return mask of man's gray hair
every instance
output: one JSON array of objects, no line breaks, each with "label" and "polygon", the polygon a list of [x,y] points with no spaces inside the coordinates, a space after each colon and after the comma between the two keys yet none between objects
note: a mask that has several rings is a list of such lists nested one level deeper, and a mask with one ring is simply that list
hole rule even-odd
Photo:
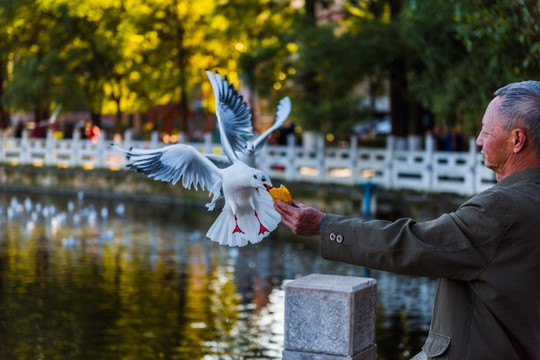
[{"label": "man's gray hair", "polygon": [[498,114],[503,128],[507,131],[520,127],[527,131],[532,141],[532,145],[540,156],[540,81],[524,81],[509,84],[501,88],[494,92],[494,96],[502,96],[502,102],[498,110]]}]

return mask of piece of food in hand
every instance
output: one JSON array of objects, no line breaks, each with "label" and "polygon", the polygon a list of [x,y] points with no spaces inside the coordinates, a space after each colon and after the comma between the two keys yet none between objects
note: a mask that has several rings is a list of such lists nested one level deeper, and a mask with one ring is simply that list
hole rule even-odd
[{"label": "piece of food in hand", "polygon": [[269,192],[272,198],[273,202],[274,202],[278,199],[283,201],[290,205],[292,205],[292,197],[288,189],[282,184],[279,188],[274,187],[269,190]]}]

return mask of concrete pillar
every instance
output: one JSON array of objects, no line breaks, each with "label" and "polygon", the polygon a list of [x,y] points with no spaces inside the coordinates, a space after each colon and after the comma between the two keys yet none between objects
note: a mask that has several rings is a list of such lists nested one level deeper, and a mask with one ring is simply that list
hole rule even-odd
[{"label": "concrete pillar", "polygon": [[375,330],[376,310],[376,280],[368,278],[316,274],[312,274],[285,284],[285,324],[283,360],[376,360]]}]

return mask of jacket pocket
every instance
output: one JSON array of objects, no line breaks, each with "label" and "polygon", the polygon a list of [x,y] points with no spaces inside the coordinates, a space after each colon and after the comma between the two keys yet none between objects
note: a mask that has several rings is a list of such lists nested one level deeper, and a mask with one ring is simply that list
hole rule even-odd
[{"label": "jacket pocket", "polygon": [[451,341],[451,337],[436,333],[430,331],[425,343],[422,349],[428,357],[434,357],[439,356],[445,353],[449,346]]}]

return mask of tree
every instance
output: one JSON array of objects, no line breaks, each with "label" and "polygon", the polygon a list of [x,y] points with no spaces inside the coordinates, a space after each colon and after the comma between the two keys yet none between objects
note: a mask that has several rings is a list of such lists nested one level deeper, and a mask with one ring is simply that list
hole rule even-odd
[{"label": "tree", "polygon": [[422,49],[421,63],[411,74],[414,93],[419,100],[434,113],[437,122],[449,125],[460,124],[469,133],[475,133],[478,129],[482,115],[493,91],[509,82],[538,78],[540,70],[540,12],[537,1],[523,1],[500,0],[495,3],[469,0],[461,1],[436,0],[427,2],[410,0],[404,16],[407,22],[406,37],[413,48]]},{"label": "tree", "polygon": [[[48,115],[51,98],[50,86],[53,82],[53,72],[50,65],[55,62],[56,51],[51,48],[48,41],[50,33],[58,31],[59,27],[58,16],[54,12],[41,10],[35,3],[28,1],[16,1],[4,9],[5,13],[13,17],[10,26],[10,31],[13,36],[11,40],[17,44],[17,48],[5,49],[13,65],[11,76],[3,94],[2,101],[11,108],[30,111],[34,110],[37,121],[45,119]],[[33,21],[26,21],[28,14],[38,14]]]},{"label": "tree", "polygon": [[360,105],[361,99],[355,90],[357,86],[367,74],[366,69],[358,65],[358,61],[366,55],[365,50],[360,44],[361,37],[358,32],[349,31],[343,21],[326,21],[323,16],[320,20],[318,14],[323,15],[328,14],[329,18],[338,17],[343,18],[342,10],[329,8],[329,2],[308,1],[303,12],[298,14],[300,20],[296,22],[296,29],[298,48],[298,55],[295,62],[297,73],[295,77],[296,101],[296,109],[294,113],[300,125],[306,130],[312,130],[332,134],[339,138],[350,134],[353,126],[363,115],[364,111]]},{"label": "tree", "polygon": [[261,1],[257,0],[224,1],[216,5],[213,15],[215,20],[223,19],[221,31],[211,35],[231,42],[231,55],[228,61],[237,64],[231,69],[233,73],[238,72],[244,90],[248,91],[247,98],[252,108],[253,121],[256,130],[260,130],[259,112],[264,111],[272,114],[278,100],[285,95],[289,83],[294,70],[290,58],[297,48],[293,33],[292,25],[294,18],[293,10],[289,1],[277,0]]},{"label": "tree", "polygon": [[4,129],[10,125],[9,116],[9,112],[7,108],[4,104],[3,96],[6,88],[11,76],[9,69],[9,65],[14,56],[14,51],[16,44],[14,40],[14,30],[15,6],[11,2],[0,7],[0,87],[0,129]]}]

